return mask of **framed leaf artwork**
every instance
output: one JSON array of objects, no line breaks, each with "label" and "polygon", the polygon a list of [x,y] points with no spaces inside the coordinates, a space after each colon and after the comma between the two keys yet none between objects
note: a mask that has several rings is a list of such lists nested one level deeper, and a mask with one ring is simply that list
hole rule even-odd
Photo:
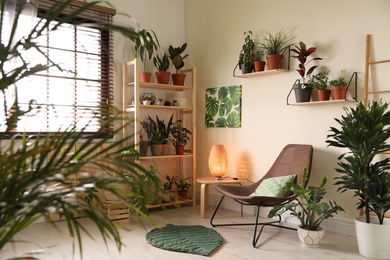
[{"label": "framed leaf artwork", "polygon": [[242,107],[241,109],[242,97],[242,85],[233,85],[235,86],[230,86],[211,88],[206,89],[206,108],[205,121],[206,127],[215,128],[241,128],[241,115]]}]

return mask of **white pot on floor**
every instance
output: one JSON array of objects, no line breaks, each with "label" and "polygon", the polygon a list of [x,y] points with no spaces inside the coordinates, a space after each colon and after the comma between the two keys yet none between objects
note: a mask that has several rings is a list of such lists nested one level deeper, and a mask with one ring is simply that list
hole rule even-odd
[{"label": "white pot on floor", "polygon": [[365,216],[355,218],[355,226],[357,238],[359,248],[359,252],[362,256],[378,259],[390,259],[390,241],[389,237],[390,231],[390,219],[385,219],[383,225],[379,225],[378,219],[375,216],[370,218],[371,223],[365,223]]},{"label": "white pot on floor", "polygon": [[313,230],[308,230],[298,227],[297,232],[298,230],[298,236],[302,244],[307,246],[314,247],[318,247],[320,244],[320,242],[324,235],[325,231],[324,229],[320,228],[321,229],[317,231]]}]

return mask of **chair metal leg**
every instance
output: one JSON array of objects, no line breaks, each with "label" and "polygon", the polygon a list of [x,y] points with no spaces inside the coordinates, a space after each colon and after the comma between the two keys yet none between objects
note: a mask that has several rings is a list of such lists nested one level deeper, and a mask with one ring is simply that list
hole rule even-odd
[{"label": "chair metal leg", "polygon": [[[225,196],[226,195],[223,195],[214,212],[210,221],[211,226],[215,227],[224,226],[241,226],[254,225],[254,232],[252,244],[254,248],[255,248],[260,237],[264,227],[268,225],[268,226],[272,226],[291,230],[296,230],[296,228],[293,228],[285,226],[274,224],[277,223],[281,223],[281,217],[282,216],[278,215],[278,220],[275,220],[267,222],[258,222],[260,215],[260,207],[262,206],[254,205],[251,206],[257,206],[256,219],[254,223],[242,223],[232,224],[228,223],[218,224],[213,223],[213,221],[220,206]],[[259,225],[261,225],[259,232],[257,232],[258,226]]]},{"label": "chair metal leg", "polygon": [[213,220],[223,200],[225,196],[226,195],[223,195],[214,212],[211,219],[210,218],[210,222],[211,226],[216,227],[214,226],[219,226],[214,224],[213,225]]}]

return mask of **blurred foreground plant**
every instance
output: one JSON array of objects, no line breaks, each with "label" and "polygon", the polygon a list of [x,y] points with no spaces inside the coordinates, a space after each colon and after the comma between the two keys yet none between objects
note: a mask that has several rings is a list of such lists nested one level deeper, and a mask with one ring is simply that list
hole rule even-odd
[{"label": "blurred foreground plant", "polygon": [[[113,133],[105,134],[102,138],[102,133],[87,133],[84,126],[81,130],[70,127],[64,131],[28,136],[24,134],[16,135],[12,132],[20,117],[34,109],[32,100],[27,111],[23,111],[19,105],[16,91],[14,100],[10,103],[5,97],[9,88],[25,78],[38,73],[43,73],[51,67],[57,67],[62,71],[59,65],[54,63],[39,47],[37,39],[47,31],[55,30],[102,1],[84,2],[80,5],[72,5],[73,0],[53,1],[53,5],[45,13],[40,21],[28,34],[18,38],[15,32],[23,9],[30,1],[18,0],[15,18],[11,23],[9,42],[4,42],[3,32],[6,6],[11,1],[1,0],[0,29],[0,84],[0,89],[4,97],[3,108],[4,118],[0,140],[0,250],[9,242],[13,241],[15,235],[41,217],[49,218],[50,213],[58,213],[64,216],[71,236],[77,239],[82,258],[82,245],[81,232],[89,233],[77,217],[85,216],[96,224],[105,242],[113,238],[119,251],[122,243],[117,227],[98,208],[103,204],[95,190],[107,191],[114,194],[140,216],[148,216],[144,210],[146,201],[145,196],[153,197],[158,195],[143,181],[146,175],[152,179],[157,178],[131,160],[122,161],[121,171],[108,165],[117,165],[123,151],[130,148],[122,146],[131,136],[121,137],[123,127],[127,127],[128,123],[124,124],[119,111],[115,111],[112,107],[104,107],[111,110],[111,117],[101,119],[103,127],[109,125],[124,125],[114,129]],[[118,32],[133,41],[138,38],[138,32],[131,27],[120,26],[113,24],[98,23],[86,25]],[[111,176],[87,173],[88,165],[102,166],[98,158],[104,158],[105,168],[116,174]],[[29,50],[36,50],[43,57],[34,57],[38,60],[47,59],[48,63],[31,65],[24,57],[24,53]],[[127,183],[130,187],[137,187],[125,196],[117,187],[117,183]],[[73,176],[82,172],[87,172],[75,181]],[[71,12],[64,16],[59,15],[65,10],[70,8]],[[132,175],[132,179],[122,177],[124,172]],[[9,63],[17,64],[11,70]],[[12,107],[13,113],[8,113]],[[89,199],[76,199],[80,197]]]}]

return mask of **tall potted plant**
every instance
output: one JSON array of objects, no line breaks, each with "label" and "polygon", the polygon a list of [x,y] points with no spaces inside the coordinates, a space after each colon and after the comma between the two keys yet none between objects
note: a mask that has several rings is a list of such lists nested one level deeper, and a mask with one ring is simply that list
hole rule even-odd
[{"label": "tall potted plant", "polygon": [[281,69],[283,68],[284,58],[284,54],[285,50],[291,45],[290,41],[294,38],[289,35],[289,32],[282,28],[281,27],[278,31],[273,34],[269,31],[264,32],[262,35],[263,39],[260,44],[263,50],[265,51],[268,70]]},{"label": "tall potted plant", "polygon": [[[357,209],[362,209],[365,216],[354,219],[360,254],[379,259],[390,259],[390,242],[387,235],[390,234],[390,225],[389,220],[385,219],[385,214],[390,208],[390,158],[381,156],[381,154],[390,151],[390,145],[388,141],[390,137],[390,111],[388,111],[389,103],[373,101],[366,106],[360,101],[355,108],[345,109],[346,113],[339,119],[335,119],[340,128],[332,127],[326,141],[329,146],[346,149],[338,158],[340,161],[336,170],[342,176],[336,177],[336,185],[341,186],[337,189],[342,193],[348,190],[354,191],[354,197],[358,197]],[[377,217],[370,216],[370,212]]]},{"label": "tall potted plant", "polygon": [[172,80],[174,85],[184,85],[186,74],[182,73],[179,73],[179,70],[184,67],[184,59],[190,55],[188,54],[182,56],[182,54],[185,50],[187,46],[187,43],[185,43],[180,47],[173,47],[171,44],[168,49],[169,54],[169,58],[170,58],[176,70],[176,73],[172,74]]},{"label": "tall potted plant", "polygon": [[293,86],[297,102],[308,102],[310,101],[312,89],[310,85],[306,84],[306,79],[317,67],[317,65],[314,65],[308,69],[306,69],[306,65],[311,62],[315,60],[322,60],[322,58],[317,57],[307,61],[307,58],[316,51],[316,48],[314,47],[307,48],[305,43],[301,42],[294,47],[291,51],[295,53],[292,57],[297,58],[299,62],[298,68],[297,70],[301,78],[296,80]]},{"label": "tall potted plant", "polygon": [[157,50],[160,45],[156,35],[154,31],[150,29],[144,29],[140,30],[135,42],[135,47],[136,57],[140,57],[140,58],[144,65],[144,68],[140,75],[140,80],[143,82],[150,82],[151,78],[151,74],[150,72],[146,72],[146,61],[148,57],[149,61],[152,57],[155,51],[157,51]]},{"label": "tall potted plant", "polygon": [[[313,246],[319,246],[320,242],[325,232],[321,226],[322,222],[340,211],[344,211],[344,209],[334,201],[324,202],[322,201],[327,192],[326,193],[325,185],[328,177],[324,176],[319,186],[311,186],[305,187],[298,185],[293,182],[287,182],[285,186],[281,188],[282,191],[287,192],[291,191],[297,196],[297,200],[283,205],[278,205],[271,209],[268,215],[269,218],[282,214],[287,211],[290,211],[290,214],[298,218],[300,222],[298,229],[298,236],[302,244]],[[303,182],[306,183],[309,177],[309,171],[306,167],[303,169],[304,173],[304,178]]]},{"label": "tall potted plant", "polygon": [[255,44],[252,38],[253,33],[251,32],[253,31],[246,31],[248,32],[244,32],[244,43],[240,52],[239,57],[238,65],[241,70],[243,74],[252,73],[254,68],[254,58]]},{"label": "tall potted plant", "polygon": [[184,152],[184,147],[190,139],[189,136],[193,133],[188,129],[184,127],[183,128],[183,124],[182,120],[177,120],[173,125],[171,128],[171,134],[172,136],[171,141],[172,141],[174,146],[175,146],[177,156],[178,155],[182,155]]}]

